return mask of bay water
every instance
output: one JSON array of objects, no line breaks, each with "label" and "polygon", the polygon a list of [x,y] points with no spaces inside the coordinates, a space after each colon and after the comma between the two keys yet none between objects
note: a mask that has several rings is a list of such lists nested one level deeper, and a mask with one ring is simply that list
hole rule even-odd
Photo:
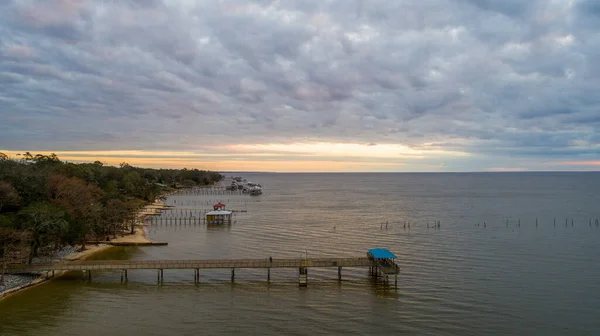
[{"label": "bay water", "polygon": [[273,269],[268,284],[265,270],[236,270],[236,279],[232,284],[229,270],[201,270],[199,286],[193,283],[193,270],[165,270],[163,285],[156,284],[157,271],[131,270],[127,284],[120,284],[120,272],[96,272],[89,284],[76,272],[0,301],[0,335],[266,335],[584,335],[600,335],[600,229],[595,223],[600,217],[600,173],[452,173],[244,174],[245,178],[263,185],[263,196],[200,195],[172,196],[167,202],[177,208],[169,213],[197,213],[220,200],[236,211],[233,224],[218,227],[158,221],[146,228],[151,239],[169,242],[168,246],[112,249],[94,257],[102,259],[178,259],[340,257],[365,256],[368,248],[385,247],[396,253],[401,270],[397,288],[371,278],[365,268],[344,268],[342,282],[337,280],[337,269],[309,269],[308,288],[299,288],[296,269]]}]

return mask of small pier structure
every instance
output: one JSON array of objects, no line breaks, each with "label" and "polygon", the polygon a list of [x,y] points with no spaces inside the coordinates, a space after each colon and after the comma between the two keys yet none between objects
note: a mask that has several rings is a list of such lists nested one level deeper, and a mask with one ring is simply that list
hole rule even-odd
[{"label": "small pier structure", "polygon": [[342,280],[342,267],[368,267],[372,277],[382,277],[387,283],[387,277],[392,274],[396,276],[395,284],[397,287],[397,275],[399,271],[398,265],[394,262],[395,256],[390,251],[383,249],[373,249],[368,252],[366,257],[332,258],[276,259],[269,258],[261,259],[223,259],[201,260],[92,260],[52,263],[44,263],[31,265],[19,264],[8,265],[7,273],[44,273],[49,274],[55,271],[82,271],[86,279],[91,280],[92,271],[111,270],[121,270],[121,281],[127,280],[129,270],[142,269],[150,269],[157,270],[157,280],[160,284],[164,279],[164,270],[175,269],[184,269],[193,270],[194,283],[199,283],[201,269],[231,269],[231,280],[235,281],[235,269],[267,269],[267,281],[271,281],[271,269],[286,268],[298,268],[298,280],[300,286],[308,286],[308,269],[316,267],[323,268],[338,268],[338,280]]},{"label": "small pier structure", "polygon": [[394,278],[395,286],[397,286],[397,283],[399,271],[399,267],[396,263],[395,260],[397,257],[390,251],[384,248],[376,248],[368,250],[367,256],[372,263],[370,267],[370,274],[375,277],[382,277],[387,283],[389,280],[389,276],[393,274]]},{"label": "small pier structure", "polygon": [[206,223],[215,225],[226,224],[231,224],[232,215],[232,211],[225,210],[225,204],[220,202],[213,205],[213,211],[206,213]]}]

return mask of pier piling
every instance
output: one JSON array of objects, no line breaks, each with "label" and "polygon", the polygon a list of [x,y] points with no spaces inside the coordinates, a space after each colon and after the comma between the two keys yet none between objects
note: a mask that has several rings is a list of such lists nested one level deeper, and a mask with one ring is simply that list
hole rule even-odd
[{"label": "pier piling", "polygon": [[338,267],[338,280],[341,281],[342,279],[342,267],[340,267],[342,266]]}]

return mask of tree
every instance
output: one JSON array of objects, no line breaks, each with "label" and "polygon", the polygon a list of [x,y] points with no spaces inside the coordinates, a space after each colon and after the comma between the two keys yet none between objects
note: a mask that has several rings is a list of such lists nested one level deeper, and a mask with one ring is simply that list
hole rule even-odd
[{"label": "tree", "polygon": [[27,152],[22,155],[22,159],[24,163],[29,163],[33,161],[34,157],[30,152]]},{"label": "tree", "polygon": [[66,232],[68,225],[64,218],[64,212],[49,203],[42,202],[36,203],[25,208],[20,213],[25,221],[24,230],[29,233],[29,245],[30,249],[28,261],[31,264],[33,257],[37,256],[39,247],[45,246],[51,243],[56,243],[60,241],[60,237]]},{"label": "tree", "polygon": [[0,214],[4,206],[17,206],[20,201],[20,197],[17,191],[13,187],[9,182],[0,181]]},{"label": "tree", "polygon": [[2,271],[0,274],[0,285],[4,285],[4,280],[7,267],[8,256],[16,244],[18,242],[22,239],[23,233],[15,229],[7,228],[0,228],[0,251],[2,254]]},{"label": "tree", "polygon": [[130,233],[133,234],[135,233],[135,226],[137,218],[137,213],[143,205],[145,203],[142,201],[137,199],[133,199],[128,201],[125,203],[126,214],[125,218],[126,220],[129,224],[130,229]]},{"label": "tree", "polygon": [[107,235],[110,235],[112,228],[113,236],[115,239],[118,231],[122,230],[122,226],[127,215],[128,209],[126,203],[118,199],[112,199],[107,201],[104,211],[103,218],[105,218],[106,230]]},{"label": "tree", "polygon": [[53,175],[49,178],[48,195],[52,203],[59,206],[66,211],[69,215],[72,238],[81,243],[83,249],[85,249],[87,235],[90,231],[90,222],[99,214],[101,206],[100,199],[104,193],[99,187],[90,184],[78,178],[68,178],[61,175]]},{"label": "tree", "polygon": [[36,154],[32,159],[35,163],[40,165],[56,163],[61,163],[61,162],[55,153],[51,153],[51,155],[48,155]]}]

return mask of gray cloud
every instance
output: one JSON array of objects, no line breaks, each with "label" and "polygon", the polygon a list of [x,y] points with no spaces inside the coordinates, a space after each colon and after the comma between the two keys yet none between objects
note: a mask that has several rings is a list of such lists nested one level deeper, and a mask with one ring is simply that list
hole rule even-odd
[{"label": "gray cloud", "polygon": [[562,2],[558,1],[427,0],[418,2],[398,1],[299,0],[153,1],[12,1],[0,3],[0,149],[174,149],[199,150],[203,145],[302,141],[406,144],[412,148],[435,148],[462,151],[490,157],[497,155],[583,158],[598,160],[599,133],[600,41],[600,8],[597,1]]}]

